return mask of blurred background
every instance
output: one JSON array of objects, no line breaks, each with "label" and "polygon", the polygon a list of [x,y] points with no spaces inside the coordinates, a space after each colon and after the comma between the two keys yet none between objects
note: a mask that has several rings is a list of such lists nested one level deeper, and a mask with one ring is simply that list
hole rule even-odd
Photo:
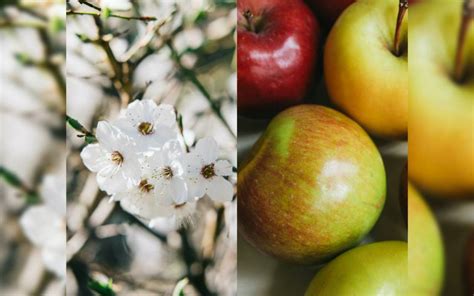
[{"label": "blurred background", "polygon": [[[173,1],[12,1],[2,2],[0,26],[2,59],[1,75],[1,173],[4,180],[1,184],[0,295],[46,294],[51,295],[109,295],[236,295],[236,202],[217,204],[206,198],[202,199],[187,228],[176,230],[172,222],[165,219],[151,228],[144,222],[125,212],[98,189],[95,178],[83,165],[79,154],[85,143],[76,130],[65,126],[65,114],[77,120],[87,129],[93,131],[99,120],[115,118],[122,106],[134,100],[147,99],[174,105],[182,116],[185,140],[191,147],[199,138],[213,136],[220,146],[220,157],[236,165],[236,76],[233,64],[235,48],[234,35],[236,21],[235,2],[223,0]],[[22,218],[29,208],[40,206],[55,208],[50,204],[59,204],[58,199],[65,199],[67,186],[67,216],[62,208]],[[38,230],[34,226],[40,224],[57,225],[53,234],[49,227]],[[54,223],[44,220],[46,216],[59,216]],[[67,239],[67,245],[51,243]],[[45,182],[53,178],[59,183]],[[236,175],[230,180],[235,184]]]}]

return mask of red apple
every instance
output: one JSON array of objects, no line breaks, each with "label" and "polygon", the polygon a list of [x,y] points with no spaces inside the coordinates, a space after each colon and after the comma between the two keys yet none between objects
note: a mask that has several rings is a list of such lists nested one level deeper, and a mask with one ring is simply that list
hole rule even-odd
[{"label": "red apple", "polygon": [[384,167],[380,154],[371,139],[359,125],[341,113],[325,107],[314,105],[301,105],[284,110],[272,120],[264,134],[255,145],[248,159],[239,166],[238,189],[238,228],[241,234],[255,247],[263,252],[285,261],[303,264],[311,264],[323,261],[356,244],[369,232],[377,220],[384,205],[386,190],[386,179]]},{"label": "red apple", "polygon": [[328,27],[332,26],[339,16],[348,6],[352,4],[356,0],[307,0],[307,1],[313,9],[318,18],[324,25]]},{"label": "red apple", "polygon": [[313,80],[318,51],[319,33],[319,24],[307,5],[301,0],[239,0],[238,5],[237,57],[238,73],[238,110],[240,114],[255,117],[269,116],[289,106],[298,104],[302,102]]}]

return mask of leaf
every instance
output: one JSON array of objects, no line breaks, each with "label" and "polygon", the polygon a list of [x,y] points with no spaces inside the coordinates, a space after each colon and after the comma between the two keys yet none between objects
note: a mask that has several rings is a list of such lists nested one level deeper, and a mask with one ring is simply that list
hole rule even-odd
[{"label": "leaf", "polygon": [[116,295],[112,287],[112,279],[108,279],[110,280],[106,283],[97,281],[98,280],[91,279],[88,284],[88,287],[92,290],[103,296],[114,296]]},{"label": "leaf", "polygon": [[184,278],[177,282],[177,283],[173,291],[172,296],[185,296],[184,289],[189,282],[189,280],[188,278]]}]

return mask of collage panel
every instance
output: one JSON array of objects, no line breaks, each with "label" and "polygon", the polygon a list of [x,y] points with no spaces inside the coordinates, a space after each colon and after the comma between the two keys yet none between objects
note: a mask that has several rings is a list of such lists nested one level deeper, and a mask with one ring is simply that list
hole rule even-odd
[{"label": "collage panel", "polygon": [[5,0],[0,3],[0,296],[43,295],[144,295],[189,296],[196,295],[289,296],[376,295],[445,296],[474,294],[474,0]]},{"label": "collage panel", "polygon": [[236,128],[235,73],[232,63],[235,47],[233,35],[235,13],[233,4],[219,1],[103,1],[94,4],[90,1],[69,1],[67,15],[68,148],[68,266],[72,274],[67,283],[67,293],[73,295],[113,293],[119,295],[234,295],[236,290],[236,206],[234,201]]},{"label": "collage panel", "polygon": [[[238,2],[238,74],[239,154],[238,209],[239,240],[238,295],[470,295],[474,294],[473,263],[474,207],[474,152],[473,34],[474,2],[470,0],[442,1],[438,0],[278,1],[242,1]],[[355,125],[361,132],[351,131]]]}]

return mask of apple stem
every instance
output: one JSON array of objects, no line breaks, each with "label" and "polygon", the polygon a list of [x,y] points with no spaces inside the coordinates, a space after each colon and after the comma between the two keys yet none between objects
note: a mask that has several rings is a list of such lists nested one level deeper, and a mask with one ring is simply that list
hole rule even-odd
[{"label": "apple stem", "polygon": [[464,46],[468,29],[470,22],[474,17],[474,0],[464,0],[462,15],[462,19],[458,36],[458,40],[455,61],[455,73],[454,73],[456,81],[461,82],[463,79],[463,62],[462,64],[464,50]]},{"label": "apple stem", "polygon": [[252,32],[256,32],[255,22],[254,21],[254,17],[252,13],[248,8],[244,13],[244,17],[245,17],[247,23],[246,26],[247,30],[251,31]]},{"label": "apple stem", "polygon": [[403,20],[405,14],[408,8],[408,0],[400,0],[399,3],[399,8],[397,18],[395,34],[394,39],[394,45],[395,55],[398,56],[400,55],[400,35],[401,27]]}]

